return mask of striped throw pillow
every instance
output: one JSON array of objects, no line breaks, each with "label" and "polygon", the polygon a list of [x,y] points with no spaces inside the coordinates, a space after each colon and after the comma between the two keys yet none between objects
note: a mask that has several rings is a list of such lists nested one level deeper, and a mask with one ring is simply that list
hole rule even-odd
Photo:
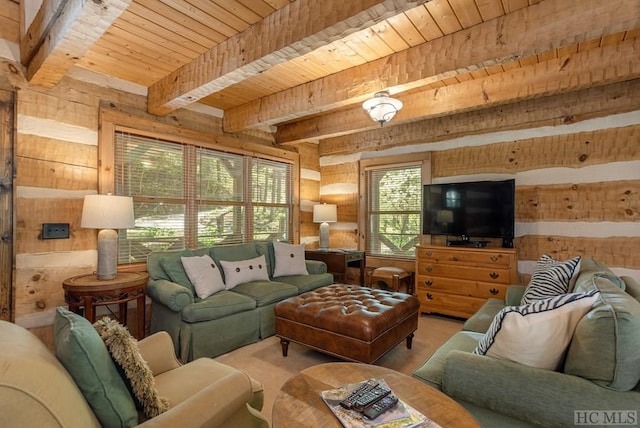
[{"label": "striped throw pillow", "polygon": [[566,294],[569,290],[570,284],[573,278],[578,274],[581,257],[578,256],[566,261],[557,261],[545,253],[538,261],[535,268],[530,281],[525,291],[521,300],[521,304],[525,305],[541,299],[556,296],[562,294]]}]

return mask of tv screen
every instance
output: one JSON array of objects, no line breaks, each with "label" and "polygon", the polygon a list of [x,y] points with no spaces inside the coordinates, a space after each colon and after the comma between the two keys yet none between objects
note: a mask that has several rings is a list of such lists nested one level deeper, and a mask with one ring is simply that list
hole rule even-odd
[{"label": "tv screen", "polygon": [[423,234],[459,236],[464,240],[469,237],[488,238],[502,238],[509,241],[514,238],[514,219],[515,179],[497,181],[483,181],[445,184],[430,184],[424,186],[423,201]]}]

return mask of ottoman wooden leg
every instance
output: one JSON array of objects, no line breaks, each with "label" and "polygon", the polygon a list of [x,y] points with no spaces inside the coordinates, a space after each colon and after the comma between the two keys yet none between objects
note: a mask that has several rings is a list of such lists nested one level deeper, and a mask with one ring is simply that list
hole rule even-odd
[{"label": "ottoman wooden leg", "polygon": [[287,357],[288,353],[288,346],[290,342],[289,340],[282,338],[281,338],[280,342],[281,344],[283,357]]},{"label": "ottoman wooden leg", "polygon": [[414,336],[414,333],[410,333],[407,337],[406,339],[407,349],[411,349],[412,347],[412,340]]}]

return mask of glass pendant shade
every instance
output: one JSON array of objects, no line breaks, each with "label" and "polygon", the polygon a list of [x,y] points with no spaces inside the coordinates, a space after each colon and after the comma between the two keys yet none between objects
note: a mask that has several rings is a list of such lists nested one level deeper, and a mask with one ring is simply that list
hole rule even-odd
[{"label": "glass pendant shade", "polygon": [[366,101],[362,105],[365,111],[367,111],[371,118],[376,122],[380,123],[381,126],[393,118],[398,111],[403,107],[403,103],[399,100],[389,97],[388,92],[383,91],[375,94],[374,97]]}]

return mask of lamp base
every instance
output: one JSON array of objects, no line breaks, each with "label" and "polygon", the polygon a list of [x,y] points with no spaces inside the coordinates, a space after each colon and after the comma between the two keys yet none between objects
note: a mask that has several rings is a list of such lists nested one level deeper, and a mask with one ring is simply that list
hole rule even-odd
[{"label": "lamp base", "polygon": [[329,247],[329,224],[326,222],[324,222],[320,224],[319,231],[319,245],[320,249],[328,249]]},{"label": "lamp base", "polygon": [[115,279],[117,275],[117,251],[118,233],[112,229],[103,229],[98,234],[98,249],[97,272],[97,280],[108,280]]}]

